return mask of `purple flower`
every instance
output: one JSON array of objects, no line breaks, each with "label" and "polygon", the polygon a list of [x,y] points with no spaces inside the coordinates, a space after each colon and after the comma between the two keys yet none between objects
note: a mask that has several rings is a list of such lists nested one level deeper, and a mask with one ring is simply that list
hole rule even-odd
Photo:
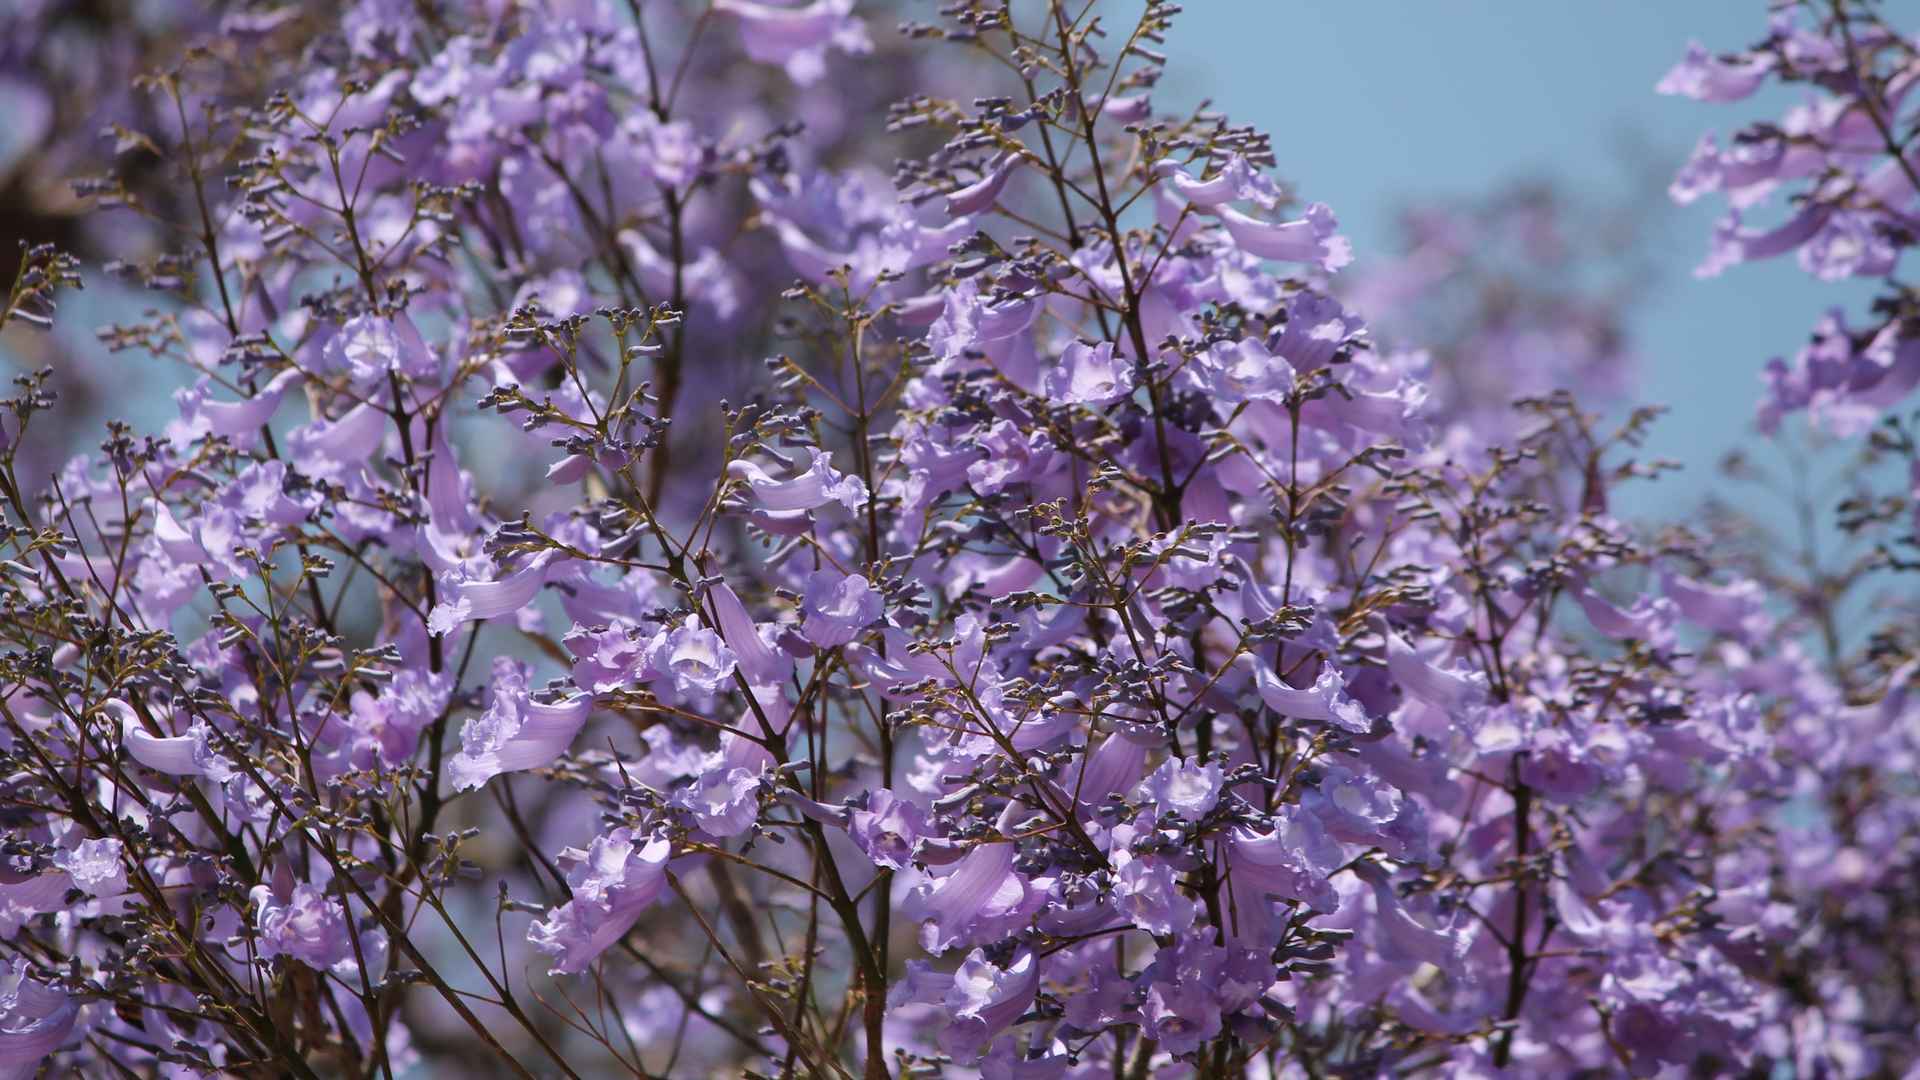
[{"label": "purple flower", "polygon": [[79,1018],[80,1001],[37,980],[28,974],[25,960],[15,959],[6,975],[7,988],[0,995],[0,1080],[29,1080],[39,1072],[39,1065],[71,1038]]},{"label": "purple flower", "polygon": [[1117,355],[1112,342],[1103,342],[1095,347],[1076,340],[1065,348],[1059,365],[1048,373],[1045,387],[1047,394],[1057,401],[1096,407],[1107,405],[1129,396],[1133,390],[1133,363],[1125,357]]},{"label": "purple flower", "polygon": [[1134,982],[1114,970],[1114,966],[1110,963],[1096,963],[1086,977],[1092,982],[1090,987],[1066,999],[1063,1014],[1068,1023],[1083,1030],[1094,1030],[1128,1019],[1134,1011]]},{"label": "purple flower", "polygon": [[1147,119],[1153,114],[1150,96],[1143,93],[1138,95],[1128,96],[1109,95],[1105,98],[1100,117],[1124,124],[1137,123]]},{"label": "purple flower", "polygon": [[1486,696],[1486,679],[1483,674],[1457,668],[1447,669],[1425,660],[1397,633],[1390,628],[1384,628],[1388,658],[1388,670],[1394,681],[1404,689],[1409,696],[1444,709],[1457,709],[1482,702]]},{"label": "purple flower", "polygon": [[831,454],[809,449],[810,462],[805,472],[787,481],[776,480],[759,465],[744,459],[736,459],[727,466],[728,477],[746,482],[757,505],[765,509],[778,512],[814,509],[829,502],[838,502],[849,511],[859,510],[868,500],[867,486],[857,477],[840,473],[831,467]]},{"label": "purple flower", "polygon": [[528,694],[526,666],[503,656],[494,658],[489,705],[485,712],[466,721],[461,732],[461,749],[448,763],[449,775],[456,790],[475,790],[496,775],[546,766],[566,752],[591,711],[592,699],[581,694],[553,704],[536,701]]},{"label": "purple flower", "polygon": [[943,999],[950,1022],[938,1033],[941,1048],[965,1062],[979,1059],[996,1036],[1024,1015],[1035,999],[1039,984],[1039,962],[1032,952],[1022,952],[1018,959],[1003,969],[987,960],[981,950],[976,949],[963,960],[953,977],[953,983]]},{"label": "purple flower", "polygon": [[838,647],[851,641],[864,629],[880,619],[884,611],[883,598],[862,575],[842,575],[830,568],[814,572],[808,579],[803,604],[804,615],[803,634],[815,645],[824,649]]},{"label": "purple flower", "polygon": [[153,736],[130,720],[124,734],[124,747],[135,760],[157,772],[180,776],[202,776],[221,784],[237,774],[232,764],[212,747],[212,730],[203,721],[194,723],[185,735],[168,737]]},{"label": "purple flower", "polygon": [[1078,776],[1067,786],[1083,806],[1099,804],[1108,794],[1125,791],[1135,785],[1145,767],[1147,748],[1143,743],[1119,734],[1111,734],[1082,758]]},{"label": "purple flower", "polygon": [[606,625],[589,628],[577,626],[565,636],[564,645],[575,656],[570,670],[575,684],[593,693],[608,693],[619,689],[642,677],[651,638],[639,635],[629,620],[617,618]]},{"label": "purple flower", "polygon": [[716,838],[726,838],[746,832],[757,817],[760,774],[737,767],[725,770],[709,769],[696,778],[692,786],[681,791],[675,800],[692,813],[700,829]]},{"label": "purple flower", "polygon": [[381,448],[390,418],[384,410],[369,401],[352,406],[338,417],[330,420],[319,417],[289,433],[288,443],[304,470],[312,475],[327,476],[342,474],[351,466],[364,461]]},{"label": "purple flower", "polygon": [[1400,815],[1403,803],[1401,792],[1376,778],[1336,765],[1327,768],[1316,788],[1303,796],[1302,805],[1313,811],[1334,838],[1352,843],[1371,844],[1377,842],[1383,831]]},{"label": "purple flower", "polygon": [[127,887],[125,868],[123,861],[124,846],[121,840],[111,838],[83,839],[74,848],[60,851],[54,857],[55,865],[68,874],[74,887],[92,897],[111,897],[125,892]]},{"label": "purple flower", "polygon": [[299,369],[288,369],[275,376],[253,397],[233,402],[216,402],[205,400],[204,391],[207,384],[204,379],[192,397],[191,411],[183,401],[183,416],[188,430],[197,431],[201,430],[240,441],[252,438],[260,427],[272,419],[286,393],[298,385],[306,376]]},{"label": "purple flower", "polygon": [[361,315],[349,320],[326,346],[323,356],[327,371],[346,373],[357,386],[367,389],[380,387],[391,371],[413,380],[432,381],[438,377],[440,363],[409,318],[401,316],[397,321],[373,315]]},{"label": "purple flower", "polygon": [[945,200],[945,209],[950,216],[959,217],[979,213],[993,205],[1012,173],[1025,160],[1018,155],[1009,153],[999,156],[978,181],[949,193]]},{"label": "purple flower", "polygon": [[1363,735],[1372,729],[1372,722],[1361,705],[1347,695],[1344,678],[1331,664],[1323,666],[1312,688],[1298,689],[1283,682],[1265,664],[1256,660],[1252,666],[1257,691],[1263,702],[1276,712],[1301,719],[1325,722],[1350,732]]},{"label": "purple flower", "polygon": [[825,56],[829,46],[851,55],[865,55],[872,47],[863,24],[851,15],[854,0],[818,0],[800,7],[785,7],[753,0],[715,0],[713,9],[736,17],[744,50],[756,61],[782,65],[794,83],[811,84],[826,74]]},{"label": "purple flower", "polygon": [[1604,779],[1604,773],[1569,732],[1560,728],[1544,728],[1533,733],[1528,754],[1521,764],[1521,780],[1550,798],[1562,802],[1576,801],[1593,793]]},{"label": "purple flower", "polygon": [[949,874],[922,888],[922,907],[927,921],[921,932],[922,945],[931,953],[938,954],[971,935],[976,922],[986,916],[1015,907],[1024,898],[1025,890],[1013,870],[1014,846],[1009,843],[980,843],[970,849]]},{"label": "purple flower", "polygon": [[359,690],[350,699],[350,725],[358,735],[372,744],[381,764],[392,767],[411,759],[418,747],[421,735],[444,711],[451,693],[451,680],[448,675],[409,668],[399,672],[378,698]]},{"label": "purple flower", "polygon": [[1799,248],[1799,260],[1803,269],[1823,281],[1836,281],[1851,277],[1881,278],[1893,272],[1901,251],[1893,237],[1893,230],[1883,226],[1874,215],[1842,211],[1826,218],[1818,231]]},{"label": "purple flower", "polygon": [[1764,598],[1757,582],[1744,580],[1724,585],[1711,585],[1680,575],[1667,575],[1663,583],[1666,597],[1674,603],[1683,617],[1703,627],[1729,633],[1738,633],[1765,624]]},{"label": "purple flower", "polygon": [[249,572],[249,566],[234,554],[234,548],[252,543],[235,514],[224,507],[210,506],[192,518],[190,527],[181,525],[165,502],[155,500],[151,507],[155,520],[153,540],[168,558],[207,569],[215,580],[228,580],[245,577]]},{"label": "purple flower", "polygon": [[266,958],[287,956],[321,972],[353,961],[353,945],[344,907],[314,884],[281,878],[272,885],[255,886],[250,895],[256,909],[256,928],[259,954]]},{"label": "purple flower", "polygon": [[65,899],[73,884],[70,874],[62,872],[27,874],[15,880],[0,880],[0,940],[12,939],[27,922],[40,915],[61,910],[65,905]]},{"label": "purple flower", "polygon": [[1155,805],[1160,813],[1170,812],[1188,820],[1198,820],[1213,810],[1218,803],[1222,790],[1223,772],[1218,764],[1181,758],[1168,758],[1142,785],[1145,797]]},{"label": "purple flower", "polygon": [[1236,246],[1250,254],[1262,258],[1313,265],[1328,273],[1336,272],[1353,261],[1351,244],[1345,237],[1336,235],[1337,220],[1332,210],[1323,203],[1313,203],[1306,208],[1306,216],[1298,220],[1276,223],[1263,221],[1223,206],[1216,211]]},{"label": "purple flower", "polygon": [[449,634],[466,622],[497,618],[519,612],[529,605],[557,568],[558,553],[547,549],[529,559],[521,568],[495,580],[464,580],[456,575],[449,578],[451,598],[440,603],[431,613],[429,625],[431,632],[437,636]]},{"label": "purple flower", "polygon": [[696,626],[690,620],[684,624],[658,634],[650,645],[647,657],[650,666],[672,680],[678,692],[688,695],[712,695],[727,685],[737,666],[736,657],[721,637],[711,630]]},{"label": "purple flower", "polygon": [[1257,943],[1271,927],[1271,912],[1263,898],[1270,896],[1303,901],[1319,912],[1332,912],[1338,905],[1338,898],[1328,879],[1341,862],[1341,850],[1325,834],[1316,817],[1297,808],[1286,808],[1275,816],[1275,828],[1265,834],[1244,826],[1236,827],[1229,836],[1228,853],[1230,884],[1242,922],[1241,934]]},{"label": "purple flower", "polygon": [[1006,420],[994,423],[980,443],[987,456],[969,466],[966,475],[974,490],[982,495],[996,494],[1015,484],[1032,482],[1053,466],[1055,455],[1051,439],[1041,430],[1023,434],[1017,426]]},{"label": "purple flower", "polygon": [[1255,171],[1244,156],[1235,154],[1212,176],[1204,180],[1194,180],[1173,159],[1163,159],[1154,163],[1152,172],[1166,180],[1180,197],[1204,210],[1210,211],[1232,201],[1248,200],[1270,209],[1279,202],[1281,194],[1271,180]]},{"label": "purple flower", "polygon": [[1712,57],[1701,44],[1693,42],[1688,45],[1685,57],[1662,77],[1655,89],[1661,94],[1686,96],[1700,101],[1729,102],[1741,100],[1755,92],[1773,66],[1773,55],[1761,53],[1730,60]]},{"label": "purple flower", "polygon": [[1777,257],[1799,248],[1823,229],[1834,212],[1830,205],[1814,201],[1785,222],[1771,229],[1742,228],[1742,216],[1738,209],[1731,210],[1716,225],[1708,255],[1695,270],[1695,276],[1704,278],[1713,277],[1742,262]]},{"label": "purple flower", "polygon": [[1246,401],[1265,401],[1280,405],[1295,388],[1296,371],[1286,358],[1272,353],[1257,339],[1215,342],[1195,361],[1195,376],[1205,389],[1223,404],[1230,405]]},{"label": "purple flower", "polygon": [[1623,610],[1610,603],[1590,588],[1582,587],[1571,592],[1595,630],[1609,637],[1651,641],[1664,634],[1674,617],[1673,605],[1664,598],[1643,597],[1629,610]]},{"label": "purple flower", "polygon": [[555,957],[551,974],[577,974],[626,934],[643,913],[666,889],[671,844],[663,838],[653,838],[638,846],[631,828],[621,827],[595,839],[588,850],[568,849],[561,858],[572,865],[566,877],[574,898],[531,927],[528,940],[537,948]]},{"label": "purple flower", "polygon": [[865,808],[853,811],[848,827],[848,833],[856,845],[875,865],[899,871],[911,867],[916,844],[926,829],[925,814],[917,804],[897,796],[890,789],[878,788],[869,792]]},{"label": "purple flower", "polygon": [[309,490],[294,494],[288,491],[289,470],[285,462],[272,459],[251,464],[237,476],[221,502],[248,524],[256,522],[272,525],[296,525],[306,521],[320,505],[319,494]]},{"label": "purple flower", "polygon": [[1461,971],[1461,958],[1467,946],[1465,937],[1452,931],[1435,929],[1410,912],[1390,883],[1385,872],[1372,864],[1361,861],[1354,869],[1371,887],[1383,940],[1382,948],[1414,964],[1423,963],[1431,964],[1450,974]]},{"label": "purple flower", "polygon": [[1148,1034],[1159,1042],[1161,1048],[1176,1056],[1193,1052],[1217,1036],[1222,1028],[1220,1010],[1211,992],[1198,982],[1184,981],[1172,985],[1156,981],[1149,990],[1143,1008]]},{"label": "purple flower", "polygon": [[1180,933],[1192,926],[1195,918],[1194,901],[1182,893],[1177,884],[1174,869],[1163,862],[1129,857],[1117,867],[1112,886],[1112,896],[1115,907],[1139,929],[1160,936]]},{"label": "purple flower", "polygon": [[725,583],[719,583],[709,591],[709,603],[717,629],[728,647],[736,658],[741,671],[753,686],[778,686],[793,671],[792,659],[767,644],[758,627],[737,596]]}]

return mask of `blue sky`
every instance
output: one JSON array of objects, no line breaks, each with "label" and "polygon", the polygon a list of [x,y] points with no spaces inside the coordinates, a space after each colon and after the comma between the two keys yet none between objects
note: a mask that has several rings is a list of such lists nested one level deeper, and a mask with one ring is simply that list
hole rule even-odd
[{"label": "blue sky", "polygon": [[[1765,33],[1765,0],[1622,0],[1601,4],[1552,0],[1190,0],[1169,41],[1169,88],[1179,100],[1204,95],[1236,120],[1271,133],[1280,173],[1307,198],[1332,204],[1362,261],[1390,250],[1395,209],[1410,200],[1470,194],[1512,178],[1550,176],[1605,204],[1644,192],[1649,167],[1662,185],[1709,127],[1726,134],[1751,117],[1775,114],[1794,99],[1787,94],[1721,107],[1656,95],[1652,87],[1693,38],[1715,51],[1744,47]],[[1683,208],[1651,204],[1650,253],[1660,276],[1633,329],[1642,359],[1643,399],[1671,406],[1648,451],[1687,462],[1686,472],[1645,491],[1644,510],[1683,513],[1714,484],[1713,466],[1729,447],[1749,439],[1760,368],[1767,358],[1795,351],[1825,307],[1841,302],[1860,310],[1868,290],[1837,288],[1810,279],[1789,257],[1703,281],[1692,276],[1720,207],[1712,198]]]}]

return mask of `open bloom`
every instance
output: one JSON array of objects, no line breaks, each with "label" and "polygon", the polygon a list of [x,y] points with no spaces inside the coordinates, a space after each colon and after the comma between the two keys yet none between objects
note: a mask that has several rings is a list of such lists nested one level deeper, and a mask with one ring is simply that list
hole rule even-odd
[{"label": "open bloom", "polygon": [[859,848],[875,865],[902,871],[910,867],[916,843],[926,828],[925,814],[915,803],[897,796],[889,789],[879,788],[869,793],[866,808],[852,812],[848,833]]},{"label": "open bloom", "polygon": [[1039,986],[1040,966],[1032,952],[1023,952],[1017,960],[1003,968],[989,962],[978,948],[967,956],[953,976],[952,987],[943,999],[952,1022],[939,1033],[940,1047],[961,1060],[979,1059],[995,1036],[1019,1019],[1033,1003]]},{"label": "open bloom", "polygon": [[822,648],[832,648],[848,643],[864,629],[879,619],[883,612],[882,596],[863,575],[840,575],[830,569],[817,572],[808,579],[803,606],[806,617],[803,632],[809,641]]},{"label": "open bloom", "polygon": [[1279,202],[1280,192],[1272,181],[1258,171],[1241,154],[1234,154],[1214,175],[1203,180],[1195,180],[1173,159],[1162,159],[1154,164],[1152,171],[1167,182],[1182,199],[1204,210],[1211,210],[1231,201],[1248,200],[1270,209]]},{"label": "open bloom", "polygon": [[1049,372],[1045,386],[1048,395],[1059,402],[1092,406],[1105,406],[1126,397],[1134,391],[1133,364],[1127,357],[1116,355],[1112,342],[1103,342],[1095,347],[1076,340],[1063,351],[1059,366]]},{"label": "open bloom", "polygon": [[219,783],[238,775],[232,764],[213,747],[213,731],[204,721],[196,721],[183,736],[155,736],[140,727],[129,718],[124,735],[124,745],[130,756],[147,767],[164,774],[201,776]]},{"label": "open bloom", "polygon": [[1025,897],[1026,889],[1013,869],[1014,847],[1008,843],[982,843],[971,848],[950,873],[924,888],[923,910],[927,918],[921,934],[922,945],[931,953],[938,954],[966,938],[979,920],[1003,913],[1019,905]]},{"label": "open bloom", "polygon": [[562,858],[575,864],[566,877],[574,897],[531,928],[528,940],[537,948],[555,957],[552,974],[578,973],[623,936],[667,887],[666,870],[672,846],[663,837],[637,842],[632,829],[623,826],[595,839],[588,850],[569,849]]},{"label": "open bloom", "polygon": [[792,658],[768,645],[760,629],[732,589],[724,583],[718,583],[709,591],[709,604],[716,627],[726,646],[732,653],[742,674],[756,687],[778,686],[793,670]]},{"label": "open bloom", "polygon": [[1319,912],[1333,912],[1340,902],[1328,878],[1341,864],[1341,848],[1329,838],[1315,816],[1296,807],[1287,807],[1275,815],[1274,830],[1263,833],[1242,825],[1231,833],[1227,849],[1231,889],[1240,918],[1240,936],[1255,945],[1277,929],[1266,897],[1300,900]]},{"label": "open bloom", "polygon": [[805,471],[789,480],[777,480],[757,463],[740,458],[728,464],[729,477],[747,482],[757,506],[775,512],[813,509],[830,502],[838,502],[849,511],[858,510],[867,502],[868,488],[859,477],[842,474],[831,467],[831,454],[810,449],[810,463]]},{"label": "open bloom", "polygon": [[251,437],[274,416],[287,392],[295,387],[306,377],[299,369],[288,369],[275,376],[253,397],[230,402],[208,400],[205,395],[205,381],[181,400],[187,430],[197,430],[204,426],[205,431],[243,442]]},{"label": "open bloom", "polygon": [[1755,92],[1774,65],[1771,54],[1760,54],[1732,59],[1713,57],[1698,41],[1689,44],[1684,58],[1664,75],[1655,88],[1661,94],[1678,95],[1709,102],[1730,102],[1740,100]]},{"label": "open bloom", "polygon": [[257,937],[260,956],[267,957],[286,956],[323,971],[353,959],[353,947],[344,907],[320,888],[308,882],[292,883],[284,882],[255,886],[251,894],[256,910]]},{"label": "open bloom", "polygon": [[1220,766],[1215,763],[1179,758],[1169,758],[1142,785],[1143,792],[1162,813],[1170,812],[1188,820],[1198,820],[1214,809],[1221,795],[1223,775]]},{"label": "open bloom", "polygon": [[1281,405],[1295,386],[1296,372],[1287,359],[1271,352],[1256,338],[1246,338],[1235,341],[1215,342],[1194,361],[1193,373],[1200,384],[1221,403],[1229,405],[1244,401],[1257,400]]},{"label": "open bloom", "polygon": [[527,667],[506,657],[498,657],[494,660],[491,700],[485,712],[466,721],[461,733],[461,751],[449,761],[449,774],[457,790],[471,790],[504,773],[537,768],[551,763],[568,749],[591,711],[592,699],[582,693],[552,704],[533,699],[527,686]]},{"label": "open bloom", "polygon": [[1165,1050],[1176,1055],[1191,1053],[1220,1033],[1222,1020],[1219,1005],[1207,986],[1191,979],[1172,984],[1158,981],[1149,989],[1144,1006],[1147,1029]]},{"label": "open bloom", "polygon": [[647,660],[652,667],[671,679],[677,690],[684,694],[712,694],[720,690],[732,676],[738,663],[735,655],[720,635],[711,630],[694,625],[690,622],[658,634],[650,648]]},{"label": "open bloom", "polygon": [[403,315],[396,320],[369,314],[350,319],[326,346],[322,356],[327,370],[347,373],[356,386],[377,387],[391,372],[416,380],[431,380],[439,373],[440,363],[411,321]]},{"label": "open bloom", "polygon": [[696,778],[692,786],[682,791],[678,801],[692,813],[701,830],[717,838],[731,837],[747,831],[752,825],[758,810],[759,773],[735,766],[727,770],[709,769]]},{"label": "open bloom", "polygon": [[1483,702],[1486,696],[1486,675],[1459,667],[1445,668],[1424,659],[1396,632],[1388,628],[1383,631],[1387,645],[1388,668],[1392,677],[1411,697],[1442,708],[1455,709]]},{"label": "open bloom", "polygon": [[74,887],[93,897],[106,897],[125,892],[127,884],[123,862],[124,845],[121,840],[110,838],[84,839],[72,849],[55,854],[55,865],[68,874]]},{"label": "open bloom", "polygon": [[9,985],[0,995],[0,1080],[28,1080],[36,1074],[42,1061],[63,1045],[72,1034],[79,1016],[79,1002],[67,994],[46,985],[27,974],[25,960],[15,960],[5,979]]},{"label": "open bloom", "polygon": [[1372,722],[1361,705],[1347,695],[1343,675],[1330,664],[1323,666],[1312,688],[1296,688],[1285,683],[1264,664],[1257,662],[1252,666],[1256,688],[1263,702],[1276,712],[1299,719],[1321,721],[1357,734],[1371,731]]},{"label": "open bloom", "polygon": [[527,607],[556,570],[557,553],[548,549],[530,558],[519,568],[493,580],[470,580],[457,573],[445,575],[451,598],[440,603],[430,615],[429,628],[436,635],[449,634],[467,621],[497,618],[518,612]]},{"label": "open bloom", "polygon": [[1304,218],[1283,222],[1267,222],[1227,207],[1218,208],[1219,217],[1237,247],[1250,254],[1262,258],[1313,265],[1328,273],[1336,272],[1353,261],[1351,243],[1344,237],[1336,234],[1338,223],[1333,211],[1322,202],[1307,206]]},{"label": "open bloom", "polygon": [[1149,933],[1162,936],[1181,932],[1192,926],[1195,916],[1195,903],[1178,888],[1174,868],[1163,862],[1123,856],[1125,860],[1119,866],[1114,878],[1112,893],[1114,905],[1137,927]]}]

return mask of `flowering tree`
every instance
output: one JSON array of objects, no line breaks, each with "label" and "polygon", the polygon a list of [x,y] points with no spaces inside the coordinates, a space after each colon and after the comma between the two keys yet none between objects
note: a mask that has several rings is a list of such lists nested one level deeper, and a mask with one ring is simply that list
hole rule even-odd
[{"label": "flowering tree", "polygon": [[[0,420],[0,789],[9,824],[0,879],[0,1070],[97,1074],[819,1076],[1475,1075],[1899,1074],[1916,1051],[1909,950],[1915,914],[1893,883],[1912,870],[1913,643],[1893,631],[1845,670],[1808,659],[1755,580],[1728,576],[1711,545],[1615,520],[1608,492],[1660,470],[1636,454],[1653,409],[1605,422],[1561,390],[1495,408],[1481,367],[1430,392],[1428,354],[1378,345],[1330,282],[1353,258],[1331,211],[1276,184],[1266,138],[1212,113],[1155,110],[1173,6],[960,1],[886,36],[844,2],[360,4],[218,19],[138,86],[154,123],[119,128],[116,168],[79,182],[101,214],[140,220],[165,246],[110,270],[155,294],[141,320],[100,329],[111,348],[175,360],[193,373],[158,434],[123,423],[36,490],[15,463],[61,431],[52,373],[22,377]],[[1619,344],[1603,331],[1539,342],[1570,311],[1605,329],[1608,309],[1554,292],[1456,323],[1438,356],[1458,376],[1493,342],[1519,341],[1606,386]],[[1829,42],[1885,121],[1901,40],[1844,6],[1812,29],[1777,28],[1766,56]],[[79,261],[44,245],[25,250],[0,326],[47,324]],[[1692,56],[1664,85],[1707,95],[1793,64]]]},{"label": "flowering tree", "polygon": [[[1908,973],[1920,951],[1909,887],[1916,864],[1911,756],[1920,734],[1920,703],[1912,698],[1917,638],[1912,577],[1920,562],[1920,445],[1915,442],[1920,345],[1912,292],[1896,275],[1920,205],[1920,115],[1909,95],[1920,74],[1920,40],[1887,20],[1880,5],[1836,2],[1777,6],[1759,43],[1738,52],[1714,56],[1696,43],[1660,84],[1660,92],[1734,104],[1777,82],[1806,90],[1804,101],[1777,120],[1748,123],[1722,149],[1715,135],[1705,136],[1669,190],[1680,203],[1718,194],[1729,207],[1698,274],[1718,274],[1742,262],[1795,254],[1801,267],[1820,282],[1864,277],[1882,286],[1864,323],[1837,306],[1821,320],[1794,359],[1768,362],[1758,420],[1764,432],[1787,435],[1787,420],[1802,414],[1813,437],[1852,446],[1837,516],[1840,544],[1821,545],[1810,527],[1786,558],[1773,551],[1749,552],[1750,571],[1791,607],[1812,648],[1787,632],[1753,668],[1736,652],[1741,679],[1772,698],[1792,801],[1775,818],[1774,893],[1800,913],[1805,929],[1768,961],[1794,1007],[1771,1038],[1771,1054],[1803,1072],[1822,1069],[1846,1075],[1894,1075],[1914,1067],[1916,990]],[[1819,500],[1787,480],[1806,522],[1820,511]]]}]

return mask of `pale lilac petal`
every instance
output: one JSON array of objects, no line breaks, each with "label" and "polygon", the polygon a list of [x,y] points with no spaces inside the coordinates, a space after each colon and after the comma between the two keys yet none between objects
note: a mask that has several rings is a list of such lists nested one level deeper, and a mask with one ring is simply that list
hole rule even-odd
[{"label": "pale lilac petal", "polygon": [[1695,42],[1689,44],[1686,55],[1655,86],[1659,94],[1685,96],[1701,101],[1725,103],[1741,100],[1755,92],[1774,65],[1771,54],[1760,54],[1730,61],[1711,56],[1703,46]]},{"label": "pale lilac petal", "polygon": [[1431,964],[1452,975],[1464,975],[1463,956],[1466,944],[1460,937],[1425,925],[1406,909],[1384,873],[1370,863],[1356,864],[1356,870],[1370,885],[1375,899],[1376,911],[1386,938],[1397,951],[1419,962]]},{"label": "pale lilac petal", "polygon": [[1686,619],[1709,629],[1731,633],[1740,632],[1748,626],[1749,621],[1764,611],[1761,591],[1757,583],[1748,580],[1720,586],[1706,584],[1680,575],[1668,575],[1664,583],[1664,591]]},{"label": "pale lilac petal", "polygon": [[363,461],[379,449],[385,429],[391,419],[386,412],[370,403],[362,403],[335,420],[314,422],[294,430],[289,436],[289,445],[301,459],[317,458],[338,462]]},{"label": "pale lilac petal", "polygon": [[1447,709],[1456,709],[1482,702],[1487,694],[1485,676],[1479,673],[1444,669],[1422,659],[1406,641],[1389,628],[1384,631],[1387,643],[1388,667],[1393,680],[1414,698]]},{"label": "pale lilac petal", "polygon": [[862,575],[843,575],[828,568],[809,577],[803,604],[804,617],[803,632],[809,641],[821,648],[833,648],[847,644],[883,616],[884,610],[883,598]]},{"label": "pale lilac petal", "polygon": [[550,974],[581,973],[596,957],[623,937],[650,905],[666,891],[671,844],[657,836],[638,846],[631,828],[622,827],[596,839],[586,852],[571,848],[564,856],[576,863],[566,876],[574,897],[528,931],[531,945],[556,957]]},{"label": "pale lilac petal", "polygon": [[290,369],[275,376],[255,397],[235,402],[218,402],[202,401],[199,407],[200,414],[207,420],[209,430],[216,434],[232,438],[250,432],[269,422],[279,406],[285,393],[304,379],[304,374],[296,369]]},{"label": "pale lilac petal", "polygon": [[1307,216],[1301,219],[1277,223],[1263,221],[1225,206],[1219,207],[1216,212],[1237,246],[1250,254],[1263,258],[1314,265],[1329,273],[1337,271],[1352,262],[1351,244],[1346,238],[1335,234],[1337,222],[1331,210],[1324,205],[1316,203],[1307,208]]},{"label": "pale lilac petal", "polygon": [[836,500],[849,510],[856,510],[865,504],[868,496],[866,485],[859,478],[841,473],[831,467],[831,454],[810,450],[811,458],[808,470],[791,479],[777,480],[757,463],[740,458],[728,464],[729,477],[747,482],[759,507],[776,512],[810,510]]},{"label": "pale lilac petal", "polygon": [[709,590],[708,599],[718,631],[736,658],[740,669],[750,683],[761,685],[776,685],[783,682],[793,667],[792,660],[768,646],[758,631],[757,625],[735,593],[723,582]]},{"label": "pale lilac petal", "polygon": [[1256,689],[1264,703],[1276,712],[1299,719],[1326,722],[1358,734],[1370,732],[1373,725],[1364,708],[1347,696],[1342,676],[1330,664],[1324,666],[1313,687],[1304,689],[1292,687],[1284,682],[1264,664],[1254,663],[1253,670]]},{"label": "pale lilac petal", "polygon": [[26,974],[24,961],[16,961],[11,974],[14,981],[12,988],[0,996],[0,1080],[29,1080],[37,1073],[42,1062],[62,1046],[73,1033],[79,1014],[79,1002],[65,993],[46,986]]},{"label": "pale lilac petal", "polygon": [[437,636],[444,635],[464,622],[501,617],[518,612],[529,605],[547,581],[557,554],[546,550],[530,559],[525,566],[503,578],[490,581],[463,581],[452,584],[451,595],[432,612],[431,630]]}]

